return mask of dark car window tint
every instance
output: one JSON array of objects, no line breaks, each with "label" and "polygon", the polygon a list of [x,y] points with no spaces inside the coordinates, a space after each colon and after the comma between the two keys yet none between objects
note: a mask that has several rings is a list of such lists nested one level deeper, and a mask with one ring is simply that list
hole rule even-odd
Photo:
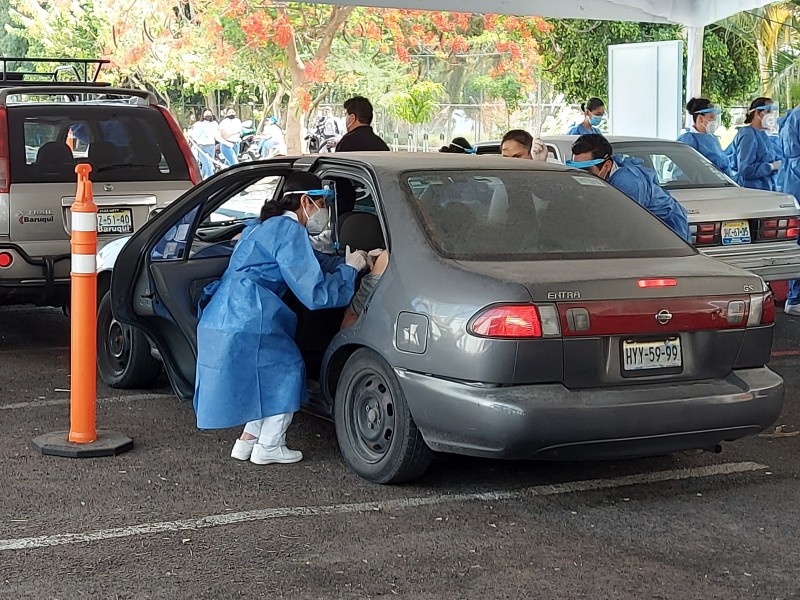
[{"label": "dark car window tint", "polygon": [[692,255],[694,251],[669,229],[632,200],[598,178],[573,172],[517,171],[494,170],[462,172],[419,172],[403,175],[407,193],[431,241],[439,253],[448,258],[471,260],[535,260],[540,259],[669,256]]},{"label": "dark car window tint", "polygon": [[48,104],[40,106],[28,105],[8,108],[11,183],[62,183],[75,181],[74,165],[80,162],[89,162],[93,167],[91,179],[98,182],[121,181],[189,180],[187,163],[162,113],[152,108],[137,107],[85,105],[81,106]]},{"label": "dark car window tint", "polygon": [[721,187],[734,185],[729,179],[704,157],[685,144],[679,143],[662,142],[658,144],[618,142],[613,144],[615,153],[625,156],[635,157],[643,161],[645,166],[655,171],[660,185],[666,189],[675,189],[705,187]]}]

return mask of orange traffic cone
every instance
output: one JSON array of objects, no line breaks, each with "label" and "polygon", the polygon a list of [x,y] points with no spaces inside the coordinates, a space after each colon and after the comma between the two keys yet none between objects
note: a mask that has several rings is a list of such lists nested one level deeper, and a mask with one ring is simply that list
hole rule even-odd
[{"label": "orange traffic cone", "polygon": [[130,450],[134,444],[130,438],[114,432],[96,430],[96,336],[97,276],[96,272],[97,228],[96,220],[97,208],[93,201],[92,185],[89,176],[91,164],[78,164],[75,169],[78,176],[76,197],[71,209],[72,242],[71,279],[71,361],[70,431],[44,434],[33,439],[32,445],[44,454],[72,457],[88,457],[111,456]]}]

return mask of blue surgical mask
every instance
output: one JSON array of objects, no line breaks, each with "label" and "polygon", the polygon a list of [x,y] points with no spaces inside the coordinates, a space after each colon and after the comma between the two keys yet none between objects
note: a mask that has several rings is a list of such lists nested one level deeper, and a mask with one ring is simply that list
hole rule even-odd
[{"label": "blue surgical mask", "polygon": [[590,125],[595,127],[600,125],[603,122],[604,118],[603,116],[594,115],[589,119]]}]

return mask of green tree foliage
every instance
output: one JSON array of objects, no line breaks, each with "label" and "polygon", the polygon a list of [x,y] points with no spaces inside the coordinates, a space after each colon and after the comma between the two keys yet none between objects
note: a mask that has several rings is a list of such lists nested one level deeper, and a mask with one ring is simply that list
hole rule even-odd
[{"label": "green tree foliage", "polygon": [[3,28],[0,32],[0,56],[9,57],[22,57],[27,56],[28,44],[24,38],[14,34],[12,30],[13,22],[10,12],[10,4],[9,0],[0,0],[0,28]]},{"label": "green tree foliage", "polygon": [[703,84],[703,95],[715,102],[724,105],[730,105],[744,101],[757,91],[759,81],[758,58],[752,47],[742,43],[723,28],[715,26],[706,29],[704,39]]},{"label": "green tree foliage", "polygon": [[407,123],[414,125],[419,125],[428,122],[434,115],[437,109],[437,105],[444,92],[444,87],[440,84],[429,81],[421,81],[411,84],[406,91],[390,94],[386,100],[390,111],[397,117]]}]

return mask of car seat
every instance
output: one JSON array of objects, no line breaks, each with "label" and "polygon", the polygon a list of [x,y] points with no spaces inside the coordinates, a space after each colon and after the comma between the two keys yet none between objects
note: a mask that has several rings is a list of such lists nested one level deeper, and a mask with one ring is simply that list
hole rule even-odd
[{"label": "car seat", "polygon": [[352,250],[360,250],[369,251],[378,248],[386,249],[386,246],[379,218],[375,215],[370,213],[354,212],[347,214],[344,219],[340,219],[339,242],[341,249],[349,245]]},{"label": "car seat", "polygon": [[42,145],[39,149],[33,166],[46,175],[64,178],[77,178],[74,172],[75,164],[72,152],[66,143],[52,141]]},{"label": "car seat", "polygon": [[92,166],[95,172],[104,168],[120,164],[120,148],[116,145],[110,142],[104,141],[93,141],[89,146],[87,157],[88,161]]}]

